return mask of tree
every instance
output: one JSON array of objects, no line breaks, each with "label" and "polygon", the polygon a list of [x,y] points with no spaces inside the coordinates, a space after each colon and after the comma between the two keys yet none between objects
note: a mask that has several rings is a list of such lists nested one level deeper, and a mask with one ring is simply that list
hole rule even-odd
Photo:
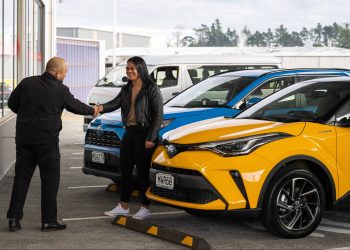
[{"label": "tree", "polygon": [[350,49],[350,25],[349,23],[345,23],[344,27],[341,27],[340,32],[339,30],[338,46],[342,48],[345,48]]},{"label": "tree", "polygon": [[314,47],[321,47],[322,45],[321,40],[322,42],[322,33],[323,29],[321,24],[319,22],[316,27],[312,29],[313,35],[314,33]]},{"label": "tree", "polygon": [[266,41],[267,46],[272,46],[275,42],[275,36],[271,30],[272,29],[268,28],[267,32],[263,33],[263,34],[265,38],[264,40]]},{"label": "tree", "polygon": [[239,38],[239,37],[235,29],[232,32],[229,27],[226,32],[226,36],[227,36],[231,44],[231,46],[238,46]]},{"label": "tree", "polygon": [[282,24],[278,27],[280,28],[275,29],[275,31],[276,45],[283,46],[281,47],[285,47],[289,46],[289,39],[290,37],[287,28],[285,28]]}]

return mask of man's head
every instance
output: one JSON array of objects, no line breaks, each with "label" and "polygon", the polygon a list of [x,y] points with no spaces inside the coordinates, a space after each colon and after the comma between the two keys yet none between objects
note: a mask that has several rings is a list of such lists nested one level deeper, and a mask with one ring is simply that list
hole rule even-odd
[{"label": "man's head", "polygon": [[58,79],[58,80],[63,81],[66,76],[68,69],[67,64],[66,64],[64,59],[57,57],[53,57],[47,62],[46,67],[46,72],[52,75]]}]

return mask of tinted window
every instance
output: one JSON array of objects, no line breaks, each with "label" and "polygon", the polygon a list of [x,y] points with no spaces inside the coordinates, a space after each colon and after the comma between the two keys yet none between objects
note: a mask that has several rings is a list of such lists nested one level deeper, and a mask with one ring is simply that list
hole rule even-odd
[{"label": "tinted window", "polygon": [[241,77],[221,77],[219,76],[217,77],[210,78],[186,90],[174,98],[166,104],[166,106],[179,107],[213,107],[224,106],[228,102],[246,87],[255,80],[255,78]]},{"label": "tinted window", "polygon": [[317,83],[313,82],[306,85],[298,84],[298,88],[291,92],[286,89],[285,91],[281,91],[281,95],[277,94],[265,99],[265,100],[247,110],[239,115],[238,118],[248,117],[255,119],[274,120],[284,122],[291,121],[323,121],[328,119],[333,115],[335,111],[350,95],[350,84],[347,82],[325,82]]},{"label": "tinted window", "polygon": [[176,86],[178,83],[179,67],[176,67],[173,66],[169,67],[160,67],[153,71],[151,75],[151,76],[154,80],[158,86],[158,87],[163,88],[167,87]]},{"label": "tinted window", "polygon": [[230,71],[250,70],[255,69],[274,69],[278,67],[274,65],[190,65],[186,67],[189,74],[193,84],[195,84],[206,79],[211,76],[220,73]]}]

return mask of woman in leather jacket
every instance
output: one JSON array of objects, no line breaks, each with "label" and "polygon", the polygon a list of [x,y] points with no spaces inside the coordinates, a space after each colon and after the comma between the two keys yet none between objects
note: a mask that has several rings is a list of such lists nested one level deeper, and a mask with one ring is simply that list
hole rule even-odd
[{"label": "woman in leather jacket", "polygon": [[163,99],[160,91],[149,75],[145,61],[140,57],[134,56],[127,61],[126,72],[128,79],[127,85],[123,86],[118,96],[109,102],[99,106],[101,113],[111,112],[121,107],[122,120],[126,130],[121,142],[120,152],[121,192],[121,196],[120,201],[116,207],[104,214],[114,217],[118,215],[129,215],[129,203],[132,184],[132,176],[133,166],[136,165],[138,171],[141,202],[141,209],[132,217],[136,219],[144,219],[150,215],[149,206],[149,201],[145,194],[146,191],[149,186],[149,170],[153,151],[156,144],[163,117]]}]

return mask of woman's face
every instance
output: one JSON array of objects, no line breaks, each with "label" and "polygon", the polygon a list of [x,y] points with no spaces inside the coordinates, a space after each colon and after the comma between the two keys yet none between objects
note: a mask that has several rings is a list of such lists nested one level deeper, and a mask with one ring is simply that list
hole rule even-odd
[{"label": "woman's face", "polygon": [[126,73],[129,80],[134,81],[138,80],[139,79],[139,75],[136,68],[135,64],[132,62],[128,62],[126,68]]}]

